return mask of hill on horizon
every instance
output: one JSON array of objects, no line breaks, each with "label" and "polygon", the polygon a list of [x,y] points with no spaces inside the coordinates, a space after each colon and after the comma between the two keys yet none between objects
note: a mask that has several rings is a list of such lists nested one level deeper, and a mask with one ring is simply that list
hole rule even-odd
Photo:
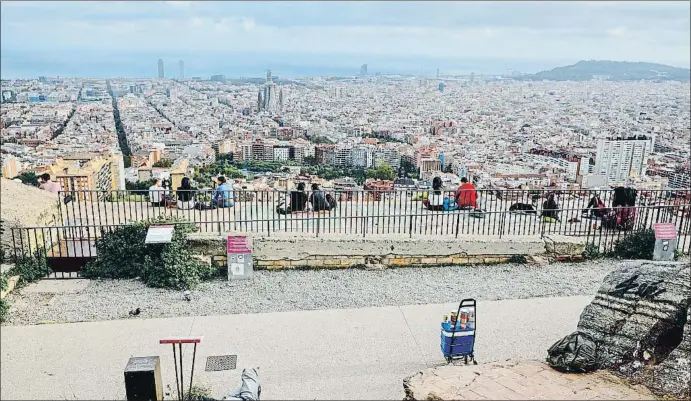
[{"label": "hill on horizon", "polygon": [[691,80],[691,70],[686,68],[679,68],[655,63],[639,62],[602,61],[591,60],[589,61],[580,61],[573,65],[559,67],[546,71],[521,76],[516,78],[517,80],[532,81],[546,80],[557,81],[584,81],[598,78],[613,81],[657,80],[664,81],[678,81],[687,82]]}]

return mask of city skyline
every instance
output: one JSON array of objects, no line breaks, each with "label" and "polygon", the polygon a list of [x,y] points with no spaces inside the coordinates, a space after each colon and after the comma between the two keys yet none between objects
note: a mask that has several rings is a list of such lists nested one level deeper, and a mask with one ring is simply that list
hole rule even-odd
[{"label": "city skyline", "polygon": [[[142,67],[152,59],[185,60],[187,76],[201,76],[222,73],[229,76],[259,76],[269,65],[283,76],[357,74],[360,65],[368,63],[371,71],[387,73],[424,73],[433,77],[437,68],[450,73],[503,73],[510,69],[532,72],[574,63],[580,60],[646,61],[689,68],[689,4],[682,2],[580,2],[503,3],[405,2],[392,9],[390,2],[291,2],[271,3],[227,2],[61,2],[47,3],[25,2],[2,2],[2,78],[24,78],[38,75],[152,77],[155,73]],[[233,41],[219,41],[218,37],[233,37]]]}]

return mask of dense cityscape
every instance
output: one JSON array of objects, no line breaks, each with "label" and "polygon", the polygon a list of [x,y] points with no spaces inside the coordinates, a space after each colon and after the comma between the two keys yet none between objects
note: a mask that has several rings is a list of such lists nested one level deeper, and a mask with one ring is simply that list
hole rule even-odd
[{"label": "dense cityscape", "polygon": [[450,189],[464,176],[487,188],[546,188],[593,189],[627,185],[650,189],[689,188],[689,82],[645,81],[615,82],[601,79],[573,82],[515,80],[513,76],[456,76],[416,77],[367,73],[367,64],[355,76],[284,79],[268,71],[263,79],[227,79],[222,75],[186,78],[183,61],[176,62],[175,74],[165,73],[163,60],[159,60],[157,79],[89,79],[40,77],[33,80],[3,80],[2,85],[2,133],[3,177],[10,178],[48,172],[66,189],[118,190],[155,177],[170,178],[171,172],[192,177],[200,188],[215,185],[211,176],[222,173],[251,189],[292,189],[296,181],[310,179],[330,188],[336,183],[360,186],[369,178],[411,186],[410,177],[418,187],[428,187],[432,178],[439,175]]},{"label": "dense cityscape", "polygon": [[0,399],[123,400],[507,400],[536,399],[691,400],[691,2],[674,1],[271,1],[2,1],[0,32]]}]

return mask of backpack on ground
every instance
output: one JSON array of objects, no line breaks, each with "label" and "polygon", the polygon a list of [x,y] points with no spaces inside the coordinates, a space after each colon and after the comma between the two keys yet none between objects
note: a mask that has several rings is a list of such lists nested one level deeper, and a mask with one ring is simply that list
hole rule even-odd
[{"label": "backpack on ground", "polygon": [[282,202],[277,205],[275,210],[277,214],[282,215],[292,214],[291,213],[291,208],[290,206],[286,206],[284,202]]},{"label": "backpack on ground", "polygon": [[598,358],[598,346],[591,336],[583,332],[576,331],[551,346],[548,351],[547,363],[555,370],[566,373],[585,373],[594,371],[600,368],[600,364]]}]

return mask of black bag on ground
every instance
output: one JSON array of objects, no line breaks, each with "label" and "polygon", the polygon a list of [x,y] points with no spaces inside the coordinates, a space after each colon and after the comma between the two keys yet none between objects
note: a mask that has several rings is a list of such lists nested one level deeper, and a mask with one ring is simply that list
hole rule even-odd
[{"label": "black bag on ground", "polygon": [[276,207],[276,213],[282,215],[287,215],[292,213],[291,208],[290,206],[286,206],[285,203],[281,202]]},{"label": "black bag on ground", "polygon": [[551,346],[548,351],[547,363],[553,368],[558,371],[568,373],[585,373],[597,370],[600,366],[597,355],[597,351],[598,347],[595,341],[587,334],[576,331]]}]

